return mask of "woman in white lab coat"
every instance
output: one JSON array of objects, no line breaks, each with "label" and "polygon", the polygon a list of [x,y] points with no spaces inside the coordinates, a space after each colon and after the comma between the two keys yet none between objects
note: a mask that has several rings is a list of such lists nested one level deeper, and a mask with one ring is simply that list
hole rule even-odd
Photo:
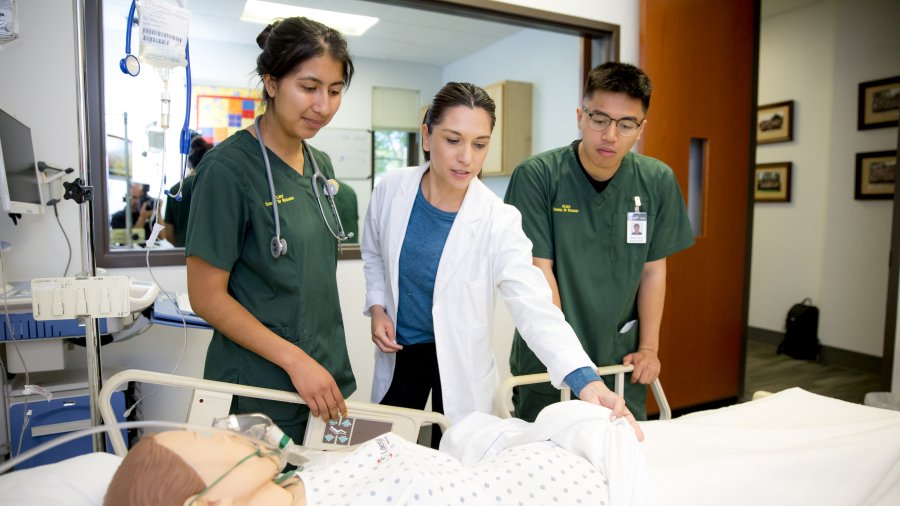
[{"label": "woman in white lab coat", "polygon": [[361,245],[367,288],[365,312],[372,318],[372,339],[377,346],[372,401],[384,404],[423,409],[431,392],[433,410],[444,412],[453,423],[473,411],[491,412],[492,397],[499,380],[491,339],[495,296],[499,296],[506,304],[521,334],[547,367],[553,384],[558,387],[564,380],[581,399],[613,408],[614,416],[629,416],[622,399],[604,385],[561,311],[552,303],[551,292],[542,273],[532,263],[531,244],[522,230],[520,213],[491,192],[477,177],[485,160],[495,119],[493,101],[481,88],[467,83],[449,83],[437,93],[425,117],[421,132],[427,163],[419,167],[388,173],[374,189],[365,221]]}]

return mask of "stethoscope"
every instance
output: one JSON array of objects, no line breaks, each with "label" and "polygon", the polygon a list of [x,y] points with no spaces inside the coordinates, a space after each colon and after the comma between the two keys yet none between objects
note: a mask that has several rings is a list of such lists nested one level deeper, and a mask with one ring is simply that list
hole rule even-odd
[{"label": "stethoscope", "polygon": [[[301,141],[305,158],[309,160],[313,168],[312,187],[323,221],[331,234],[339,243],[351,239],[354,233],[346,234],[340,219],[335,202],[334,197],[338,191],[339,185],[334,179],[326,179],[321,172],[315,159],[305,141]],[[257,139],[263,156],[272,202],[275,225],[275,235],[271,238],[270,250],[274,259],[286,254],[288,247],[286,240],[281,237],[281,232],[278,206],[271,169],[266,147],[262,137],[259,125],[261,116],[255,118],[254,125]],[[325,211],[321,201],[318,184],[322,184],[322,189],[329,204],[339,231],[335,232],[325,215]]]}]

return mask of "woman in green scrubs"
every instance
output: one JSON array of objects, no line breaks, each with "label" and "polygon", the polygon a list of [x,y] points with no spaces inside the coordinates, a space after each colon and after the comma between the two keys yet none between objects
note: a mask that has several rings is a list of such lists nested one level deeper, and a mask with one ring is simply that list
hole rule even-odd
[{"label": "woman in green scrubs", "polygon": [[[295,16],[270,24],[256,39],[262,51],[257,60],[257,70],[264,86],[265,113],[257,121],[258,126],[239,131],[211,150],[203,159],[194,184],[186,245],[188,287],[192,309],[216,329],[207,351],[204,378],[299,393],[309,407],[236,396],[231,405],[231,413],[261,412],[270,416],[294,441],[302,441],[309,411],[328,420],[347,414],[344,399],[356,389],[355,380],[349,362],[335,276],[339,242],[330,231],[338,228],[320,187],[319,194],[326,211],[322,212],[312,186],[315,162],[326,179],[335,177],[328,155],[303,145],[334,117],[354,70],[345,39],[336,31],[317,22]],[[281,238],[289,246],[276,255],[271,245],[277,229],[271,193],[275,193]],[[265,146],[271,172],[271,190],[259,137]]]}]

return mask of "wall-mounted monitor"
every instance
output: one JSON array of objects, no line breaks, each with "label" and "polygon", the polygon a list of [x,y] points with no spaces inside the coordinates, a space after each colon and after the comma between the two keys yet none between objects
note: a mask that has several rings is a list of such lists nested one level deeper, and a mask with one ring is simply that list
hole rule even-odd
[{"label": "wall-mounted monitor", "polygon": [[40,176],[37,169],[30,128],[25,125],[4,111],[0,109],[0,203],[4,213],[25,214],[42,214],[44,209],[44,198]]}]

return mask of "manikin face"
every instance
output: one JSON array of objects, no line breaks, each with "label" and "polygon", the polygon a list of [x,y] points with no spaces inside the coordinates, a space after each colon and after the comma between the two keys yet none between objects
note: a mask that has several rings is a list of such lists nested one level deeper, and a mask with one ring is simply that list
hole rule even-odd
[{"label": "manikin face", "polygon": [[[611,122],[609,127],[602,131],[595,130],[590,125],[590,118],[580,107],[577,112],[578,126],[582,136],[581,157],[586,169],[600,169],[606,171],[616,171],[625,155],[629,152],[635,143],[640,139],[645,123],[641,125],[632,136],[624,136],[618,133],[616,122]],[[602,113],[614,119],[630,119],[640,123],[645,117],[641,101],[622,93],[616,93],[601,91],[596,91],[584,100],[583,104],[589,113]]]},{"label": "manikin face", "polygon": [[329,123],[340,106],[344,84],[344,69],[342,64],[326,54],[305,61],[296,71],[277,80],[266,74],[263,79],[268,95],[273,96],[275,121],[282,132],[288,136],[299,140],[312,138],[320,129]]},{"label": "manikin face", "polygon": [[251,499],[270,486],[272,478],[280,471],[280,462],[278,456],[268,455],[265,446],[261,451],[261,455],[254,455],[232,470],[234,466],[243,459],[257,451],[257,446],[247,439],[241,436],[216,431],[206,434],[190,431],[167,431],[154,436],[156,442],[172,451],[196,471],[205,484],[209,485],[219,478],[223,479],[202,496],[205,501],[213,501],[221,498],[236,499]]},{"label": "manikin face", "polygon": [[489,113],[483,109],[460,105],[447,109],[440,123],[433,125],[431,135],[426,126],[422,126],[423,147],[430,152],[430,172],[438,188],[449,191],[465,191],[470,183],[480,172],[488,152],[491,133],[491,123]]}]

